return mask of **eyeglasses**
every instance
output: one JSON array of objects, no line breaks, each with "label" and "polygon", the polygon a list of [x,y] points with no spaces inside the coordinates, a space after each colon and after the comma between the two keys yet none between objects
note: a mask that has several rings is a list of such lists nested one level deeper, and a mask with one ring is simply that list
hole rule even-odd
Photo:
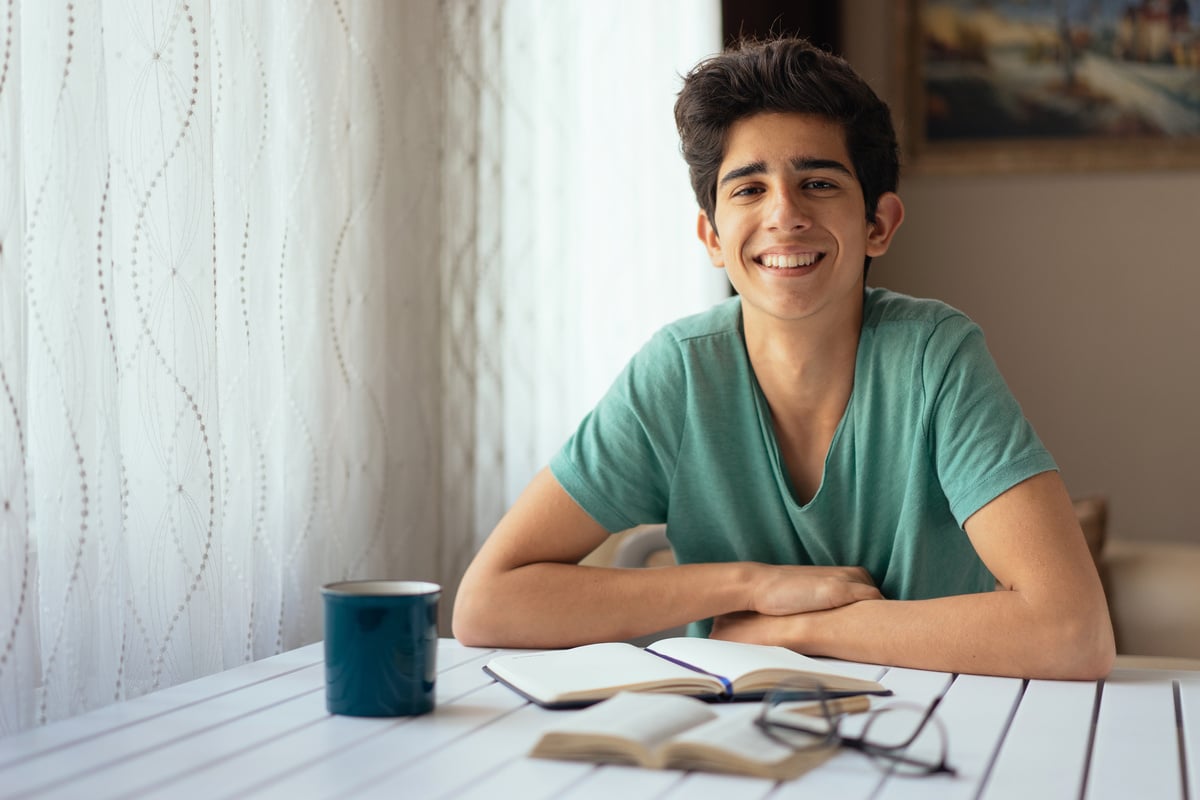
[{"label": "eyeglasses", "polygon": [[[868,704],[865,697],[837,697],[819,682],[799,681],[780,685],[766,695],[755,724],[771,739],[795,750],[819,749],[834,746],[855,750],[865,755],[879,768],[890,774],[920,777],[938,774],[957,774],[947,761],[947,735],[943,724],[934,714],[941,697],[925,708],[913,703],[895,702],[867,711]],[[861,732],[853,736],[841,729],[853,711],[866,711],[865,716],[854,715],[854,719],[862,721]],[[925,757],[932,751],[934,758]]]}]

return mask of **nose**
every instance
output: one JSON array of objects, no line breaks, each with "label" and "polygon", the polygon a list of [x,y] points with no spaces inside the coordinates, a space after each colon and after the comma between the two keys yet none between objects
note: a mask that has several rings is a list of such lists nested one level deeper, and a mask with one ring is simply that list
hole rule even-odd
[{"label": "nose", "polygon": [[785,186],[774,189],[771,193],[765,221],[769,229],[787,231],[804,229],[811,226],[811,219],[805,200],[797,188]]}]

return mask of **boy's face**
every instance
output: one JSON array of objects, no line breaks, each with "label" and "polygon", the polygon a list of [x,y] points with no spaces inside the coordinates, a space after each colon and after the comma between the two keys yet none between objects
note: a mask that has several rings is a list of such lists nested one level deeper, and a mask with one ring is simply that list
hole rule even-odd
[{"label": "boy's face", "polygon": [[856,177],[841,126],[817,116],[792,113],[760,113],[737,121],[729,131],[724,158],[718,172],[714,227],[702,211],[697,230],[715,266],[724,268],[742,299],[744,315],[764,315],[781,320],[800,320],[828,311],[835,313],[861,307],[865,257],[883,255],[904,214],[898,196],[890,193],[881,196],[875,222],[867,222],[862,188]]}]

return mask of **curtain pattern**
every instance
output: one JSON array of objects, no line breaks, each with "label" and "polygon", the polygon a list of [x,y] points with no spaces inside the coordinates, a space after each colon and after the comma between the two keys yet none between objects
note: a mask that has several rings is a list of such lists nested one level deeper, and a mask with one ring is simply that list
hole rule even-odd
[{"label": "curtain pattern", "polygon": [[[388,576],[433,579],[444,584],[443,624],[459,574],[500,513],[654,326],[718,298],[723,288],[691,239],[693,210],[668,113],[677,71],[717,46],[716,9],[689,2],[591,4],[510,0],[316,0],[246,4],[229,0],[99,0],[89,3],[0,0],[0,442],[0,735],[286,650],[320,638],[319,585],[339,578]],[[663,76],[643,98],[634,75]],[[666,116],[644,126],[641,103]],[[610,173],[620,187],[585,185]]]}]

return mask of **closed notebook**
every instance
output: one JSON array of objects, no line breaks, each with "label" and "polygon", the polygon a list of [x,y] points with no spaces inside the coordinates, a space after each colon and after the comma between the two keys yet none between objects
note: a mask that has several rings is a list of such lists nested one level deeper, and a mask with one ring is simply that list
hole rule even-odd
[{"label": "closed notebook", "polygon": [[[694,698],[675,695],[622,693],[589,708],[556,718],[530,751],[532,757],[630,765],[661,769],[694,770],[748,775],[778,780],[792,779],[826,760],[836,748],[816,742],[814,747],[797,749],[769,736],[755,725],[758,708],[750,705],[719,714],[710,706]],[[870,703],[864,695],[836,700],[838,712],[866,711]]]},{"label": "closed notebook", "polygon": [[644,649],[623,642],[602,643],[561,650],[503,655],[492,658],[484,668],[487,673],[535,703],[548,708],[569,708],[590,705],[623,691],[678,694],[709,700],[756,699],[784,681],[803,679],[819,681],[830,696],[862,694],[886,695],[891,693],[879,682],[862,676],[851,665],[827,663],[780,647],[689,637],[677,637],[658,641]]}]

